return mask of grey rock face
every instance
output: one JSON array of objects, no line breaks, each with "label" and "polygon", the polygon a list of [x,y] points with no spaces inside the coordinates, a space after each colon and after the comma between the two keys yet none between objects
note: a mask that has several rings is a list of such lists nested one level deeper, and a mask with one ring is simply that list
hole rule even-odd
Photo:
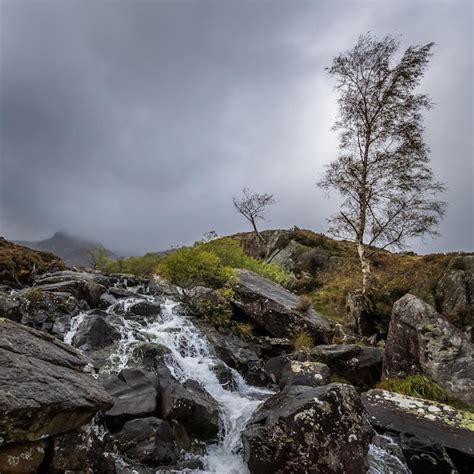
[{"label": "grey rock face", "polygon": [[[362,393],[362,402],[367,412],[368,419],[373,426],[379,429],[406,435],[402,440],[402,447],[409,452],[422,451],[428,447],[441,446],[449,450],[453,450],[469,458],[474,464],[474,431],[472,427],[472,415],[443,404],[406,396],[378,389]],[[440,457],[436,453],[434,457]]]},{"label": "grey rock face", "polygon": [[282,372],[279,384],[281,388],[288,385],[300,385],[314,387],[325,385],[329,383],[330,371],[329,367],[326,365],[321,363],[309,361],[299,361],[293,360],[287,362],[282,371]]},{"label": "grey rock face", "polygon": [[72,345],[83,351],[91,351],[103,348],[111,344],[115,341],[121,338],[119,331],[109,324],[102,316],[95,314],[88,314],[82,322],[72,340]]},{"label": "grey rock face", "polygon": [[48,443],[44,440],[39,440],[41,441],[13,443],[0,447],[0,472],[7,474],[16,474],[33,473],[38,472],[38,469],[43,461],[44,460]]},{"label": "grey rock face", "polygon": [[166,421],[153,417],[147,417],[126,422],[119,432],[114,434],[111,442],[119,452],[132,459],[146,465],[155,466],[166,464],[173,464],[176,460],[176,449],[173,438],[173,433],[171,427]]},{"label": "grey rock face", "polygon": [[74,429],[88,422],[98,410],[110,408],[112,400],[96,380],[84,372],[89,360],[72,348],[49,335],[0,317],[0,405],[2,412],[0,419],[0,444],[21,441],[32,441]]},{"label": "grey rock face", "polygon": [[117,430],[127,421],[137,418],[147,417],[155,415],[157,406],[157,392],[155,379],[152,374],[139,369],[124,369],[117,375],[112,375],[106,378],[103,382],[104,386],[107,391],[113,398],[113,407],[105,413],[105,420],[108,427],[112,430]]},{"label": "grey rock face", "polygon": [[159,379],[160,387],[160,414],[165,420],[169,421],[174,420],[181,424],[191,436],[204,441],[215,440],[218,433],[219,424],[218,417],[219,413],[218,408],[218,404],[196,381],[188,380],[182,384],[178,383],[164,371],[160,375]]},{"label": "grey rock face", "polygon": [[0,293],[0,316],[10,319],[16,322],[21,322],[22,316],[21,301],[18,299],[6,294]]},{"label": "grey rock face", "polygon": [[293,338],[298,332],[307,331],[319,342],[325,342],[329,341],[332,331],[330,323],[312,309],[306,312],[300,312],[295,309],[299,301],[299,297],[281,286],[246,270],[238,269],[236,273],[238,278],[233,304],[249,317],[275,337],[286,337]]},{"label": "grey rock face", "polygon": [[474,347],[464,334],[426,303],[412,295],[406,295],[394,304],[384,357],[383,368],[383,376],[395,376],[400,377],[421,372],[425,373],[455,397],[464,402],[473,405],[474,401]]},{"label": "grey rock face", "polygon": [[258,409],[242,434],[244,449],[244,456],[251,473],[262,474],[280,472],[310,472],[314,473],[325,472],[364,473],[367,471],[367,451],[371,430],[366,420],[364,410],[356,390],[351,385],[331,384],[321,387],[289,386],[279,393],[271,397]]},{"label": "grey rock face", "polygon": [[131,306],[129,309],[130,312],[136,315],[147,317],[148,316],[155,316],[161,314],[161,309],[160,305],[153,304],[148,302],[140,302]]}]

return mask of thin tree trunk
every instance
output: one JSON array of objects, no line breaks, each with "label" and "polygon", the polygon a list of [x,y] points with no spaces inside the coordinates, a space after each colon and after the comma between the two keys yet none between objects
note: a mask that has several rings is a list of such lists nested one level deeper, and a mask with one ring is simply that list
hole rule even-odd
[{"label": "thin tree trunk", "polygon": [[371,269],[370,262],[365,253],[365,245],[361,242],[357,242],[357,248],[361,266],[362,274],[362,295],[366,295],[369,288],[370,283],[371,279]]},{"label": "thin tree trunk", "polygon": [[254,220],[251,221],[251,222],[255,233],[259,240],[263,243],[265,243],[265,241],[263,237],[261,235],[257,229],[256,225]]}]

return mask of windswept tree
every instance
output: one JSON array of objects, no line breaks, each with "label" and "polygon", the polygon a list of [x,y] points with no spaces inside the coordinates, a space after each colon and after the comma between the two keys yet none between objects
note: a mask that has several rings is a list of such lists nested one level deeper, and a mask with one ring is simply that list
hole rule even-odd
[{"label": "windswept tree", "polygon": [[432,54],[433,43],[420,46],[411,46],[399,55],[399,42],[390,36],[380,39],[367,34],[361,36],[354,48],[334,58],[332,66],[327,69],[330,75],[336,77],[336,88],[339,92],[339,116],[333,129],[339,132],[340,156],[328,165],[324,175],[318,185],[327,190],[336,190],[342,197],[341,210],[329,220],[331,233],[351,239],[356,243],[363,276],[362,290],[365,295],[371,283],[371,258],[379,249],[392,248],[403,248],[408,239],[437,234],[435,229],[445,212],[445,203],[435,198],[444,189],[443,185],[435,180],[429,164],[429,149],[423,138],[423,121],[422,112],[433,107],[428,95],[414,92],[422,78]]},{"label": "windswept tree", "polygon": [[263,238],[259,232],[256,224],[258,220],[265,220],[264,216],[267,206],[272,205],[276,203],[273,194],[262,194],[254,193],[252,194],[248,188],[242,188],[242,198],[233,197],[234,208],[250,222],[256,235],[260,241],[264,242]]}]

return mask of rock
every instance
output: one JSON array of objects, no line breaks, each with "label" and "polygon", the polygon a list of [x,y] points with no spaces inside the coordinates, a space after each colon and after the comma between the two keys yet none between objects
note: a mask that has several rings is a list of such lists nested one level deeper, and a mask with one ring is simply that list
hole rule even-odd
[{"label": "rock", "polygon": [[147,371],[157,373],[158,370],[166,366],[165,361],[166,358],[172,351],[165,346],[160,344],[145,342],[139,342],[134,348],[128,363],[129,366],[137,367]]},{"label": "rock", "polygon": [[39,441],[23,443],[15,443],[9,444],[0,448],[0,473],[6,474],[25,473],[33,473],[38,472],[38,470],[45,457],[46,450],[48,443],[44,440]]},{"label": "rock", "polygon": [[474,321],[474,255],[460,255],[452,258],[445,272],[439,281],[436,287],[436,298],[439,310],[447,319],[458,327],[465,331],[470,331],[470,337],[472,342],[474,335],[473,331]]},{"label": "rock", "polygon": [[5,318],[12,320],[16,322],[21,322],[22,316],[22,304],[18,297],[1,293],[0,294],[0,315]]},{"label": "rock", "polygon": [[160,315],[161,313],[161,306],[159,305],[147,302],[143,302],[135,303],[128,309],[133,314],[146,317]]},{"label": "rock", "polygon": [[89,360],[76,350],[47,334],[0,317],[0,405],[2,409],[0,420],[0,445],[12,442],[33,441],[56,434],[75,429],[89,421],[98,410],[110,408],[113,402],[97,381],[85,372],[88,368]]},{"label": "rock", "polygon": [[114,405],[105,414],[105,421],[110,430],[118,430],[125,422],[133,419],[154,416],[157,408],[157,396],[156,383],[152,374],[139,369],[124,369],[117,375],[109,375],[103,382],[104,388],[113,398]]},{"label": "rock", "polygon": [[330,371],[328,366],[321,363],[309,361],[296,361],[292,360],[287,362],[282,371],[281,377],[279,381],[280,388],[289,385],[300,385],[314,387],[325,385],[329,383]]},{"label": "rock", "polygon": [[99,299],[97,306],[100,309],[105,310],[118,301],[112,294],[107,293],[103,293]]},{"label": "rock", "polygon": [[108,290],[109,294],[116,298],[118,298],[136,297],[136,293],[132,291],[124,288],[117,287],[113,287]]},{"label": "rock", "polygon": [[427,374],[453,396],[468,404],[474,405],[474,347],[464,334],[430,306],[416,297],[408,294],[401,298],[394,304],[383,362],[383,376],[388,377],[401,377],[422,372]]},{"label": "rock", "polygon": [[88,425],[78,430],[73,431],[53,437],[53,449],[54,455],[49,467],[49,472],[90,472],[115,473],[114,461],[111,453],[105,453],[104,444],[94,432],[90,425]]},{"label": "rock", "polygon": [[52,284],[63,282],[78,281],[82,281],[91,282],[108,287],[112,285],[114,280],[100,273],[92,273],[77,271],[65,270],[49,273],[45,273],[35,279],[35,286],[41,285]]},{"label": "rock", "polygon": [[[409,438],[414,438],[418,444],[418,451],[424,451],[422,447],[440,445],[447,449],[461,454],[472,463],[474,463],[474,419],[472,414],[458,410],[450,406],[439,403],[406,396],[382,390],[376,389],[362,394],[362,402],[367,412],[369,421],[376,429],[409,435]],[[405,435],[404,450],[413,450],[415,442],[409,441]]]},{"label": "rock", "polygon": [[218,363],[211,368],[212,372],[215,374],[219,382],[223,387],[224,389],[229,390],[236,390],[238,386],[237,380],[233,372],[228,366],[223,363]]},{"label": "rock", "polygon": [[346,309],[345,320],[346,324],[358,334],[362,336],[371,336],[378,333],[376,316],[374,304],[371,297],[362,293],[359,289],[350,293],[346,296]]},{"label": "rock", "polygon": [[284,369],[289,363],[295,359],[295,354],[289,355],[283,355],[271,358],[266,361],[264,365],[263,369],[268,376],[270,380],[273,384],[279,384]]},{"label": "rock", "polygon": [[175,420],[185,427],[187,432],[192,436],[203,441],[208,441],[215,440],[217,436],[219,428],[219,416],[218,403],[200,386],[198,382],[191,380],[187,380],[183,385],[168,376],[164,376],[164,370],[160,375],[159,379],[160,389],[160,413],[163,418],[168,421]]},{"label": "rock", "polygon": [[121,338],[120,332],[107,322],[104,318],[105,317],[94,314],[87,314],[80,324],[72,340],[72,345],[83,351],[92,351],[103,348],[111,344],[115,341]]},{"label": "rock", "polygon": [[368,455],[369,461],[369,473],[372,474],[385,473],[408,474],[412,474],[407,464],[401,447],[401,443],[397,436],[393,434],[375,434],[372,438],[369,447]]},{"label": "rock", "polygon": [[279,265],[289,272],[297,274],[302,272],[306,272],[313,275],[318,270],[327,268],[329,260],[327,253],[320,247],[316,248],[312,248],[302,244],[294,240],[291,240],[285,247],[275,250],[272,255],[268,258],[268,261]]},{"label": "rock", "polygon": [[157,466],[165,464],[172,464],[176,462],[176,449],[173,438],[173,433],[171,427],[167,422],[154,417],[147,417],[126,422],[119,432],[113,434],[112,443],[117,450],[128,458],[139,461],[140,463],[151,466]]},{"label": "rock", "polygon": [[331,384],[322,387],[288,386],[279,393],[269,398],[255,413],[242,434],[244,457],[251,473],[262,474],[280,472],[320,472],[367,473],[367,456],[370,428],[365,418],[365,413],[356,390],[351,385]]},{"label": "rock", "polygon": [[310,358],[317,360],[326,364],[336,373],[356,386],[365,385],[372,385],[380,381],[383,356],[383,349],[376,347],[359,346],[354,344],[344,345],[330,344],[332,345],[320,345],[311,351]]},{"label": "rock", "polygon": [[281,286],[255,274],[247,270],[237,269],[236,274],[238,281],[235,287],[235,295],[232,303],[240,310],[275,337],[292,338],[301,331],[307,331],[319,342],[326,342],[330,340],[332,330],[330,323],[312,309],[306,312],[300,312],[295,309],[299,301],[299,297]]}]

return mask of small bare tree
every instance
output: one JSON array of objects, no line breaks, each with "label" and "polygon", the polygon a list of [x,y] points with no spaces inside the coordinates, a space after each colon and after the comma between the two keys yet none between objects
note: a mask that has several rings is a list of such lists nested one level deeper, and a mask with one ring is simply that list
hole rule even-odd
[{"label": "small bare tree", "polygon": [[445,213],[445,203],[435,199],[436,194],[444,190],[443,185],[435,180],[429,165],[429,149],[423,139],[422,111],[433,106],[428,96],[415,93],[414,89],[418,86],[431,56],[432,43],[421,46],[411,46],[396,60],[400,42],[390,37],[378,39],[368,34],[361,36],[353,49],[336,57],[328,70],[329,74],[337,78],[336,88],[340,93],[339,102],[339,117],[333,129],[340,132],[340,156],[330,164],[318,185],[327,190],[337,190],[343,199],[341,211],[330,219],[330,230],[332,234],[350,238],[356,242],[363,276],[362,291],[366,294],[371,278],[370,262],[375,252],[385,248],[402,248],[407,240],[427,234],[436,235],[435,227]]},{"label": "small bare tree", "polygon": [[272,194],[261,194],[255,193],[251,194],[248,188],[243,188],[242,191],[243,196],[240,199],[235,197],[233,199],[234,206],[238,213],[242,214],[251,224],[256,235],[261,242],[265,241],[259,232],[256,224],[257,220],[265,220],[264,216],[267,206],[275,204],[276,202]]}]

